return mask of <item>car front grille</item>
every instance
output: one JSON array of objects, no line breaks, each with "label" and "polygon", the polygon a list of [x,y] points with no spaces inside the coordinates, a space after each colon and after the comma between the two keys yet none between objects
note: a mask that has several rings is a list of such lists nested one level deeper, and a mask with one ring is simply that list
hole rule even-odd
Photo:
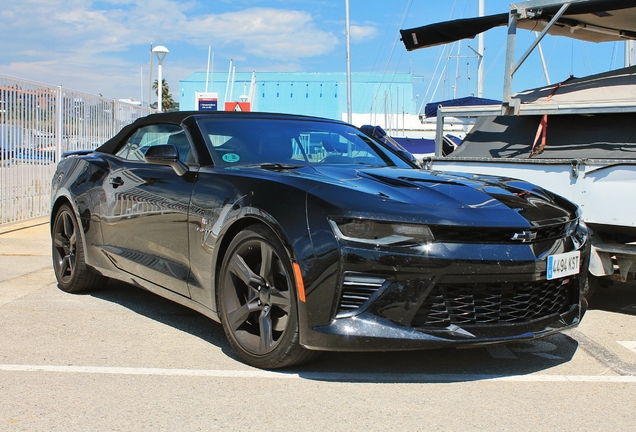
[{"label": "car front grille", "polygon": [[426,298],[412,322],[412,327],[439,327],[443,328],[453,325],[463,326],[513,323],[524,323],[558,313],[565,313],[578,298],[578,278],[566,278],[554,280],[518,283],[500,283],[496,284],[478,283],[454,284],[438,284]]},{"label": "car front grille", "polygon": [[386,279],[380,277],[376,277],[364,275],[346,274],[344,276],[342,293],[336,318],[341,318],[357,311],[385,284]]},{"label": "car front grille", "polygon": [[436,241],[454,243],[494,243],[498,244],[515,243],[520,243],[520,240],[512,240],[515,234],[525,232],[532,233],[534,238],[526,243],[533,243],[565,237],[571,229],[572,222],[558,224],[540,227],[522,228],[502,228],[447,226],[429,226]]}]

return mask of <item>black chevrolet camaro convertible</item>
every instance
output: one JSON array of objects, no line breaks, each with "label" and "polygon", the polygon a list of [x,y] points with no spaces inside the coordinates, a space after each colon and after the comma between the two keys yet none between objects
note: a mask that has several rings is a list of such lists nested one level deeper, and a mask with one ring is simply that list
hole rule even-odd
[{"label": "black chevrolet camaro convertible", "polygon": [[72,293],[102,288],[110,278],[131,283],[193,309],[221,323],[232,346],[244,362],[262,368],[281,368],[308,361],[319,351],[386,351],[474,345],[533,339],[578,325],[587,305],[583,297],[589,253],[588,231],[579,220],[577,207],[562,198],[526,182],[504,178],[420,170],[401,154],[343,122],[282,114],[177,112],[151,115],[134,122],[96,150],[71,152],[63,157],[52,180],[52,211],[53,265],[60,289]]}]

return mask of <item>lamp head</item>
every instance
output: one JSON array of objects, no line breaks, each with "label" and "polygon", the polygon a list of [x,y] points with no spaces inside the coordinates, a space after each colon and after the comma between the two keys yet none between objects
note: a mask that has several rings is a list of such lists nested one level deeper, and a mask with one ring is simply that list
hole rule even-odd
[{"label": "lamp head", "polygon": [[160,63],[162,61],[169,52],[169,50],[164,46],[159,45],[153,48],[152,51],[157,57]]}]

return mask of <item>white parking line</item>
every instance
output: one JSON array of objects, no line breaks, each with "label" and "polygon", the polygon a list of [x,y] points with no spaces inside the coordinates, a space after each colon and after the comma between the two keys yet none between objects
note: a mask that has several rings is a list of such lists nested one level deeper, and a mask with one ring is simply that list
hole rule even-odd
[{"label": "white parking line", "polygon": [[316,372],[274,372],[258,370],[201,370],[179,369],[78,366],[26,365],[0,364],[0,371],[11,372],[85,373],[90,374],[145,375],[160,376],[179,376],[229,378],[301,379],[327,381],[385,382],[414,382],[421,383],[481,381],[538,382],[587,382],[610,383],[636,383],[636,376],[629,375],[613,376],[548,375],[535,374],[508,376],[484,374],[436,374],[360,373]]},{"label": "white parking line", "polygon": [[635,354],[636,354],[636,341],[616,341],[620,344],[626,348],[630,350]]}]

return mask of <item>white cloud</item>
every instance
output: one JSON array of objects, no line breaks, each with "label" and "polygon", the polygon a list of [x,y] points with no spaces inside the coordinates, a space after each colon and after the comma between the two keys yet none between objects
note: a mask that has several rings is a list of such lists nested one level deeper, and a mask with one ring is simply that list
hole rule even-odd
[{"label": "white cloud", "polygon": [[329,54],[340,42],[333,33],[323,30],[310,13],[296,10],[262,7],[222,13],[199,14],[196,3],[171,0],[104,0],[98,3],[87,0],[19,0],[5,7],[0,12],[4,33],[12,36],[0,39],[0,73],[64,86],[83,91],[99,92],[110,97],[127,97],[139,87],[140,64],[147,66],[149,56],[146,48],[150,43],[166,45],[172,53],[166,60],[172,62],[171,67],[163,69],[178,94],[175,83],[200,68],[203,61],[194,66],[185,64],[190,58],[185,52],[195,46],[204,50],[209,44],[220,58],[243,58],[257,69],[300,71],[305,60]]},{"label": "white cloud", "polygon": [[337,38],[332,34],[319,29],[313,22],[311,15],[305,12],[266,8],[252,8],[237,12],[233,12],[193,19],[190,23],[191,37],[200,43],[205,44],[212,40],[214,46],[225,44],[238,45],[246,52],[263,58],[285,60],[295,60],[322,55],[332,50],[338,42]]},{"label": "white cloud", "polygon": [[378,28],[370,26],[366,26],[350,25],[350,35],[353,42],[367,42],[371,39],[375,38],[378,34]]}]

